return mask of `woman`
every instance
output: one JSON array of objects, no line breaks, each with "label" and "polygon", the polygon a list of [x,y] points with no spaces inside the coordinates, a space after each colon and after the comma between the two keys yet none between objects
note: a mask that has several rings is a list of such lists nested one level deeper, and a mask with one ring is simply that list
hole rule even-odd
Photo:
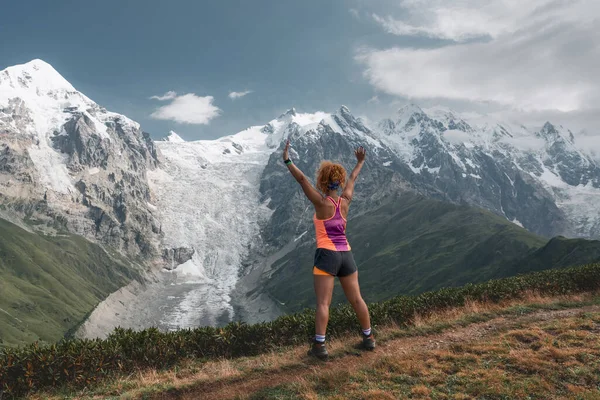
[{"label": "woman", "polygon": [[[317,244],[313,269],[315,294],[317,298],[316,321],[315,320],[316,332],[309,354],[324,359],[328,356],[325,344],[326,332],[329,316],[329,311],[334,285],[334,277],[338,277],[347,299],[357,314],[363,333],[363,348],[370,350],[375,349],[375,342],[371,327],[368,309],[360,293],[357,268],[351,252],[350,246],[345,235],[347,215],[352,198],[355,182],[365,161],[366,151],[362,146],[355,151],[357,164],[346,182],[346,171],[341,165],[326,161],[322,162],[318,171],[317,184],[319,191],[313,187],[307,178],[293,163],[289,158],[289,148],[290,144],[288,139],[283,154],[284,162],[293,176],[301,186],[308,199],[313,203],[315,210],[313,221],[315,225]],[[341,196],[337,193],[342,189]]]}]

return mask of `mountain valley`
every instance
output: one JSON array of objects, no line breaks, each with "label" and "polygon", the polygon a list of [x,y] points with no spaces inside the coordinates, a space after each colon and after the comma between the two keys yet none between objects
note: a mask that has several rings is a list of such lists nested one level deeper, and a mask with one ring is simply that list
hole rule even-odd
[{"label": "mountain valley", "polygon": [[[578,144],[577,136],[564,127],[547,122],[543,127],[531,128],[482,116],[473,121],[447,109],[422,109],[410,103],[391,118],[375,123],[355,117],[345,105],[333,113],[302,113],[292,108],[268,123],[214,140],[185,141],[173,131],[164,140],[155,140],[134,121],[107,110],[79,92],[46,62],[36,60],[0,72],[0,217],[23,224],[23,228],[2,225],[3,234],[21,228],[34,249],[38,240],[50,241],[59,249],[61,235],[71,235],[84,250],[70,250],[81,258],[70,273],[83,291],[93,290],[83,282],[96,282],[81,265],[117,272],[109,279],[98,272],[103,286],[68,316],[70,322],[55,329],[64,333],[79,326],[89,313],[80,336],[103,336],[116,326],[143,328],[157,325],[164,330],[222,324],[235,320],[259,321],[311,305],[310,280],[314,242],[311,206],[280,160],[285,139],[291,140],[294,163],[312,179],[322,159],[336,160],[350,170],[354,164],[353,148],[365,146],[368,160],[359,178],[347,229],[361,272],[364,296],[371,301],[531,271],[595,261],[600,257],[600,229],[600,164]],[[24,271],[57,263],[21,258],[19,266],[0,264],[8,282],[20,278],[42,291],[56,291],[48,281],[24,276]],[[21,295],[35,290],[30,287],[10,291],[3,287],[2,322],[22,306]],[[118,290],[137,280],[144,282],[143,288],[128,294]],[[9,342],[30,341],[43,335],[24,334],[20,339],[11,330]],[[101,248],[118,258],[86,258]],[[54,307],[64,312],[65,304]]]}]

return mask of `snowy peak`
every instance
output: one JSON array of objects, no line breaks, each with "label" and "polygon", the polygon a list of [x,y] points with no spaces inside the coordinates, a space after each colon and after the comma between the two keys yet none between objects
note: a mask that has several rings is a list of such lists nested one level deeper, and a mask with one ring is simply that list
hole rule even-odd
[{"label": "snowy peak", "polygon": [[339,114],[343,116],[349,116],[350,118],[354,118],[351,113],[348,107],[344,105],[342,105],[339,110]]},{"label": "snowy peak", "polygon": [[49,64],[41,60],[37,59],[24,64],[13,66],[0,71],[0,115],[4,114],[4,118],[0,118],[0,125],[8,125],[12,131],[33,134],[38,136],[42,141],[47,135],[59,133],[63,124],[77,114],[81,115],[91,120],[100,136],[106,137],[106,126],[116,122],[135,130],[139,130],[139,124],[122,115],[110,112],[105,109],[77,90],[59,73]]},{"label": "snowy peak", "polygon": [[334,114],[319,111],[312,113],[302,113],[293,108],[263,126],[255,126],[233,135],[222,138],[217,141],[228,140],[246,144],[258,151],[259,148],[264,147],[261,151],[271,152],[280,147],[284,140],[289,139],[293,142],[297,140],[306,140],[313,141],[325,134],[337,133],[343,135],[352,136],[356,139],[364,139],[376,147],[381,147],[381,143],[376,139],[372,131],[365,125],[361,119],[354,116],[347,107],[343,106]]},{"label": "snowy peak", "polygon": [[422,108],[417,105],[413,103],[410,103],[398,109],[397,113],[396,113],[398,118],[402,118],[405,116],[410,116],[414,114],[423,114],[424,112]]},{"label": "snowy peak", "polygon": [[75,88],[50,65],[42,60],[36,59],[24,64],[9,67],[0,72],[0,86],[3,92],[11,90],[16,91],[33,91],[39,95],[48,94],[48,92],[62,91],[69,92],[74,92]]},{"label": "snowy peak", "polygon": [[284,113],[279,116],[278,119],[280,119],[280,120],[293,117],[297,115],[296,109],[293,106],[292,108],[288,110]]},{"label": "snowy peak", "polygon": [[449,109],[437,107],[435,108],[428,109],[423,112],[430,118],[442,123],[447,130],[457,130],[465,132],[470,132],[475,131],[473,127],[463,119],[455,112]]},{"label": "snowy peak", "polygon": [[467,133],[472,133],[475,129],[456,113],[449,109],[435,108],[424,110],[418,106],[411,103],[398,110],[396,114],[396,121],[392,124],[388,121],[383,122],[382,128],[384,133],[391,134],[400,131],[413,131],[413,135],[419,131],[427,131],[440,133],[444,131],[461,131]]},{"label": "snowy peak", "polygon": [[393,134],[395,131],[396,125],[393,120],[392,120],[388,118],[381,121],[377,124],[377,128],[383,133],[388,136]]},{"label": "snowy peak", "polygon": [[362,121],[354,116],[346,106],[342,105],[339,110],[333,117],[338,126],[344,131],[352,130],[361,132],[366,134],[370,134],[370,130],[364,125]]},{"label": "snowy peak", "polygon": [[407,127],[428,118],[424,111],[418,106],[412,103],[411,103],[399,109],[396,114],[396,125],[401,128]]},{"label": "snowy peak", "polygon": [[547,142],[552,143],[563,140],[567,141],[571,144],[573,144],[575,139],[571,131],[565,132],[565,129],[561,126],[556,126],[549,122],[546,122],[542,128],[537,134],[540,137],[546,140]]},{"label": "snowy peak", "polygon": [[[0,125],[8,126],[9,131],[38,136],[40,140],[45,140],[46,136],[60,131],[61,126],[75,113],[80,113],[93,120],[99,133],[103,135],[105,130],[104,123],[91,116],[90,113],[103,113],[107,115],[106,111],[100,107],[86,96],[79,92],[50,65],[42,60],[34,60],[28,63],[7,68],[0,72],[0,115],[4,113],[4,118],[0,118]],[[135,124],[123,116],[121,120]]]},{"label": "snowy peak", "polygon": [[293,122],[298,115],[298,114],[295,108],[291,108],[285,112],[275,119],[271,121],[261,128],[261,132],[267,134],[272,135],[279,132]]},{"label": "snowy peak", "polygon": [[170,131],[168,135],[162,139],[162,141],[174,143],[181,143],[185,142],[185,140],[179,136],[176,132],[172,131]]},{"label": "snowy peak", "polygon": [[304,135],[308,132],[318,130],[320,125],[327,125],[331,126],[333,130],[340,131],[340,130],[331,114],[319,111],[314,113],[299,113],[293,107],[276,119],[271,121],[266,125],[260,129],[260,132],[267,134],[266,143],[269,148],[277,148],[282,141],[287,138],[297,138]]},{"label": "snowy peak", "polygon": [[560,136],[560,134],[554,125],[547,121],[537,135],[549,141],[556,141]]}]

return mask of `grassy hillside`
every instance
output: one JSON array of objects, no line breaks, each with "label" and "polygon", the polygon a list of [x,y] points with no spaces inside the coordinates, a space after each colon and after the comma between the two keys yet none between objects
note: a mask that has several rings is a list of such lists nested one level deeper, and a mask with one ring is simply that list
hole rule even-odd
[{"label": "grassy hillside", "polygon": [[[547,240],[485,210],[426,199],[412,194],[406,194],[388,201],[376,210],[349,220],[348,235],[359,270],[361,289],[366,300],[372,302],[384,300],[399,294],[416,294],[448,286],[456,286],[471,282],[481,282],[489,279],[514,275],[518,273],[592,262],[600,258],[600,242],[594,241],[556,239],[547,244]],[[314,306],[313,281],[311,273],[315,245],[313,241],[297,248],[273,265],[274,272],[266,284],[266,291],[282,304],[288,313]],[[334,292],[334,304],[344,301],[343,293],[339,287]]]},{"label": "grassy hillside", "polygon": [[285,348],[258,356],[210,360],[193,358],[175,367],[140,370],[135,373],[120,375],[96,385],[87,385],[84,390],[66,387],[31,395],[32,399],[87,399],[110,398],[145,399],[280,399],[403,399],[407,398],[438,399],[522,399],[548,399],[552,398],[597,399],[600,394],[600,339],[597,333],[600,326],[600,298],[596,293],[566,296],[547,296],[530,295],[521,299],[499,303],[470,302],[464,306],[418,317],[411,327],[378,327],[377,334],[378,348],[373,352],[364,352],[356,348],[360,337],[352,334],[328,341],[330,359],[324,362],[306,357],[307,344]]},{"label": "grassy hillside", "polygon": [[69,330],[74,329],[95,306],[108,295],[139,276],[125,261],[109,255],[100,247],[80,237],[71,235],[45,236],[28,232],[17,226],[0,218],[0,347],[32,342],[36,340],[51,342],[59,341]]},{"label": "grassy hillside", "polygon": [[562,237],[556,237],[547,242],[544,246],[525,257],[517,261],[510,266],[498,272],[497,276],[509,276],[518,273],[524,273],[546,269],[550,265],[554,268],[559,268],[586,263],[591,261],[600,260],[600,241],[592,240],[570,239]]}]

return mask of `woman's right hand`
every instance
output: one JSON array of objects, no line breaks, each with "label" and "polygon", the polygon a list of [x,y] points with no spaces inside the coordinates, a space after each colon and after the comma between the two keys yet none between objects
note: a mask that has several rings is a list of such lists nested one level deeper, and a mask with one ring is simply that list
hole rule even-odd
[{"label": "woman's right hand", "polygon": [[283,160],[285,160],[289,159],[289,149],[290,143],[289,138],[286,142],[286,144],[283,153]]}]

